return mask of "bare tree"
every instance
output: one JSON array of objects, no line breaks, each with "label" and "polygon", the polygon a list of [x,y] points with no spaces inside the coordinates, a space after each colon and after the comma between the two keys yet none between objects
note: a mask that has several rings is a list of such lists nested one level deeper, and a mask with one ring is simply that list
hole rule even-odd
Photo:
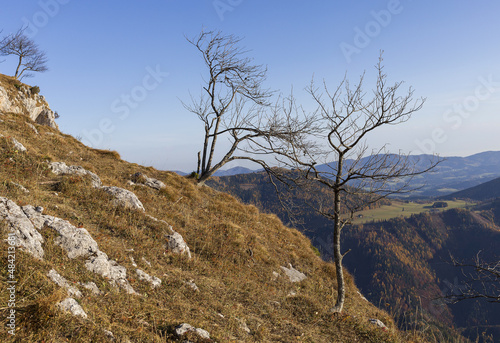
[{"label": "bare tree", "polygon": [[48,70],[47,63],[48,60],[45,53],[39,49],[38,45],[31,39],[22,33],[22,29],[15,34],[6,37],[4,44],[0,45],[0,54],[3,56],[13,55],[18,57],[18,62],[14,76],[17,79],[21,79],[24,77],[29,77],[33,76],[32,72],[44,72]]},{"label": "bare tree", "polygon": [[[437,158],[424,163],[405,153],[389,154],[385,146],[377,150],[369,150],[365,140],[373,131],[382,126],[399,124],[407,121],[413,113],[421,109],[425,99],[413,99],[414,91],[410,88],[407,92],[401,93],[402,81],[389,86],[383,69],[381,56],[376,66],[377,76],[373,94],[367,94],[363,89],[364,75],[352,88],[346,77],[332,93],[323,81],[322,92],[312,81],[307,91],[317,105],[317,109],[313,115],[320,130],[312,133],[290,132],[281,136],[269,137],[265,143],[253,142],[252,151],[274,154],[277,164],[282,168],[270,168],[267,164],[261,163],[270,174],[290,187],[301,187],[305,189],[316,189],[319,184],[333,194],[326,203],[312,195],[308,203],[316,212],[333,221],[333,252],[337,282],[337,297],[333,312],[342,312],[345,298],[345,285],[342,261],[347,252],[341,253],[341,233],[343,228],[350,223],[355,212],[388,196],[408,192],[414,189],[410,183],[413,177],[424,173],[432,169],[441,161]],[[282,111],[287,112],[294,106],[295,99],[291,98]]]},{"label": "bare tree", "polygon": [[463,283],[458,287],[454,287],[451,294],[444,295],[445,297],[454,303],[469,299],[485,299],[489,302],[500,303],[500,261],[486,262],[480,258],[481,251],[479,251],[473,261],[469,263],[460,262],[450,255],[452,264],[456,267],[460,268],[464,277]]},{"label": "bare tree", "polygon": [[[23,33],[25,29],[24,27],[22,28],[21,28],[15,33],[4,36],[0,39],[0,54],[2,54],[3,49],[5,49],[10,43],[16,39],[18,39]],[[0,35],[3,31],[4,30],[0,30]],[[0,61],[0,63],[2,62],[4,61]]]},{"label": "bare tree", "polygon": [[[187,110],[197,115],[204,125],[204,138],[202,148],[198,155],[197,182],[202,185],[212,174],[227,163],[238,159],[253,160],[248,154],[236,155],[236,151],[243,152],[242,146],[246,143],[264,137],[275,137],[286,132],[288,128],[283,127],[287,120],[275,116],[276,112],[269,112],[270,100],[273,95],[272,91],[263,88],[267,70],[263,65],[254,65],[251,59],[246,57],[247,51],[239,47],[241,39],[232,35],[224,35],[220,32],[209,31],[200,33],[196,38],[187,40],[200,52],[208,72],[199,98],[191,97],[191,104],[183,104]],[[292,119],[296,122],[294,129],[309,132],[312,123],[307,116],[300,118],[296,116]],[[229,139],[229,145],[224,152],[219,146],[221,137]]]}]

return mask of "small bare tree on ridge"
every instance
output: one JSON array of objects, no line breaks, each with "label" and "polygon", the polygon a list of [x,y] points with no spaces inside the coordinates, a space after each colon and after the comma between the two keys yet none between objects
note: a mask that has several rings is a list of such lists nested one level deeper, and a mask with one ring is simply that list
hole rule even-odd
[{"label": "small bare tree on ridge", "polygon": [[30,38],[23,34],[23,28],[15,34],[6,37],[0,46],[0,54],[3,56],[8,56],[12,55],[17,56],[18,60],[17,66],[14,75],[15,78],[20,80],[24,77],[29,77],[33,76],[33,72],[44,72],[48,70],[47,64],[48,60],[45,53],[39,49],[38,45]]},{"label": "small bare tree on ridge", "polygon": [[[236,160],[255,160],[248,154],[236,155],[237,151],[245,151],[241,147],[250,141],[279,136],[289,131],[290,127],[285,127],[287,121],[295,121],[294,130],[300,130],[307,133],[311,130],[312,122],[306,117],[285,118],[276,116],[277,112],[268,111],[274,93],[268,89],[263,88],[267,70],[264,66],[252,64],[252,59],[246,57],[247,51],[239,46],[241,39],[232,35],[224,35],[220,32],[210,31],[206,32],[202,31],[197,37],[187,40],[199,51],[207,70],[199,99],[191,96],[191,104],[183,104],[187,110],[197,115],[203,124],[204,130],[204,137],[201,151],[198,154],[197,181],[201,185],[216,171],[229,162]],[[225,148],[219,143],[222,138],[229,139],[229,145]]]}]

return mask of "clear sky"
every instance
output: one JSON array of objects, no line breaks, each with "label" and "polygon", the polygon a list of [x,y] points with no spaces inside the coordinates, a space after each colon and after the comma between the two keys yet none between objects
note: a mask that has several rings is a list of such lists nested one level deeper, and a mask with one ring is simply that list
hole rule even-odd
[{"label": "clear sky", "polygon": [[[500,1],[431,0],[349,1],[243,0],[173,1],[167,0],[129,1],[65,0],[11,1],[2,0],[0,11],[0,27],[5,35],[29,24],[27,32],[48,55],[50,71],[23,82],[39,86],[52,108],[60,114],[58,121],[61,130],[96,148],[116,150],[127,160],[163,169],[191,171],[196,167],[196,154],[201,148],[202,139],[201,122],[182,107],[181,100],[189,100],[189,91],[199,95],[204,70],[200,56],[184,37],[194,37],[203,28],[240,36],[256,63],[268,66],[268,87],[287,93],[293,85],[295,95],[308,107],[308,100],[303,91],[313,75],[334,87],[346,73],[353,82],[366,69],[369,81],[380,50],[384,50],[384,62],[390,81],[403,80],[416,89],[416,95],[427,97],[426,105],[405,124],[383,128],[373,134],[369,141],[374,148],[388,142],[391,150],[418,153],[438,153],[443,156],[465,156],[488,150],[499,150],[500,109]],[[11,60],[0,64],[0,73],[11,75],[15,71]]]}]

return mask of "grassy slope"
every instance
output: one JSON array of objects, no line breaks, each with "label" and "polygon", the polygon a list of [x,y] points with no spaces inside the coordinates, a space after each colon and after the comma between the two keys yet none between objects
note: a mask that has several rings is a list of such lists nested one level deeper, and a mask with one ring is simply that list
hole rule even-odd
[{"label": "grassy slope", "polygon": [[[111,330],[118,341],[147,342],[176,341],[171,331],[175,325],[186,322],[209,331],[214,339],[221,342],[238,341],[325,342],[387,342],[412,341],[408,337],[402,338],[387,314],[360,298],[351,277],[347,276],[348,288],[345,312],[338,317],[327,312],[334,301],[334,268],[315,255],[308,240],[298,231],[284,227],[276,216],[260,213],[255,207],[241,204],[232,197],[206,187],[198,188],[192,181],[169,172],[164,172],[123,161],[115,152],[90,149],[72,137],[47,127],[36,125],[40,134],[35,135],[23,115],[1,114],[0,132],[6,137],[0,138],[0,194],[22,205],[30,204],[45,207],[45,213],[68,220],[76,226],[85,227],[97,242],[101,250],[127,268],[130,283],[142,296],[131,296],[111,286],[101,277],[86,270],[83,259],[69,260],[61,248],[52,244],[56,234],[49,229],[42,230],[46,260],[38,261],[19,251],[16,256],[18,330],[14,341],[75,342],[105,341],[103,330]],[[192,260],[166,253],[164,246],[167,229],[164,224],[152,221],[142,213],[123,210],[112,206],[109,195],[90,186],[90,179],[56,176],[47,170],[45,161],[61,161],[82,166],[98,174],[105,185],[114,185],[132,190],[144,204],[147,214],[166,221],[185,238],[195,256]],[[46,273],[53,268],[70,281],[94,281],[106,295],[96,296],[83,289],[84,297],[78,300],[90,318],[82,320],[60,312],[54,304],[66,297],[66,292],[47,279]],[[168,186],[160,192],[143,186],[125,186],[130,175],[139,171],[159,179]],[[308,279],[298,284],[291,284],[282,276],[273,282],[272,273],[289,264],[308,275]],[[142,270],[162,279],[161,288],[154,290],[134,277],[131,256]],[[3,240],[0,256],[2,286],[0,290],[0,299],[6,299],[6,244]],[[368,325],[368,318],[379,318],[391,328],[388,333]],[[14,137],[28,148],[26,155],[15,151],[9,137]],[[18,182],[31,191],[27,195],[9,182]],[[201,291],[195,292],[183,282],[193,280]],[[245,321],[252,333],[247,335],[240,327],[240,321]],[[5,222],[0,222],[1,235],[5,238],[7,228]],[[5,304],[0,304],[0,316],[6,318]],[[2,341],[9,341],[6,332],[2,332]],[[141,258],[151,262],[149,267]]]}]

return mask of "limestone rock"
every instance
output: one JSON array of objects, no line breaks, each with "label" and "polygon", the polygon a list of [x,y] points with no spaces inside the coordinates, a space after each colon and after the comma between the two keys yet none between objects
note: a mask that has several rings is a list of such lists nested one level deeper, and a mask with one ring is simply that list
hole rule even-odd
[{"label": "limestone rock", "polygon": [[377,326],[385,331],[386,330],[388,330],[387,326],[381,321],[378,319],[369,319],[369,322],[374,325]]},{"label": "limestone rock", "polygon": [[159,190],[166,187],[164,183],[163,182],[153,178],[150,178],[144,174],[140,172],[138,172],[132,176],[132,179],[133,183],[138,184],[143,184],[154,189],[155,189]]},{"label": "limestone rock", "polygon": [[72,297],[78,298],[82,298],[82,293],[76,288],[70,285],[68,281],[62,276],[53,269],[51,269],[47,275],[51,280],[59,286],[66,289],[68,291],[68,295]]},{"label": "limestone rock", "polygon": [[66,312],[70,312],[71,314],[75,316],[79,316],[85,319],[87,318],[87,315],[83,309],[74,298],[69,297],[57,304],[58,307],[62,310]]},{"label": "limestone rock", "polygon": [[199,288],[198,287],[195,283],[194,280],[190,279],[192,280],[186,281],[183,283],[185,284],[195,291],[195,292],[199,292]]},{"label": "limestone rock", "polygon": [[191,256],[190,250],[188,246],[181,235],[177,232],[173,231],[173,229],[172,228],[173,233],[169,235],[167,235],[167,250],[177,254],[187,254],[187,255],[190,260]]},{"label": "limestone rock", "polygon": [[21,143],[14,138],[12,137],[11,139],[15,149],[21,152],[26,152],[27,150]]},{"label": "limestone rock", "polygon": [[69,258],[73,259],[82,256],[84,257],[99,251],[97,242],[94,240],[85,228],[77,228],[68,221],[55,217],[47,215],[43,215],[32,206],[28,205],[23,207],[23,210],[26,215],[39,230],[44,226],[46,226],[58,232],[60,236],[55,239],[55,243],[61,246],[67,253]]},{"label": "limestone rock", "polygon": [[85,288],[89,290],[95,295],[102,295],[102,293],[94,282],[90,282],[84,283],[80,282],[79,284]]},{"label": "limestone rock", "polygon": [[32,93],[29,87],[22,85],[20,90],[9,90],[0,85],[0,111],[7,113],[9,112],[13,113],[26,115],[35,122],[39,124],[49,126],[58,130],[58,127],[55,121],[55,113],[50,108],[44,97],[38,94],[32,94]]},{"label": "limestone rock", "polygon": [[37,136],[39,133],[37,129],[34,125],[30,123],[26,123],[28,127],[30,127]]},{"label": "limestone rock", "polygon": [[136,273],[138,276],[139,280],[144,281],[146,281],[150,283],[152,288],[155,288],[160,286],[162,281],[157,277],[153,276],[153,277],[148,274],[140,269],[136,269]]},{"label": "limestone rock", "polygon": [[302,281],[307,278],[306,275],[300,272],[294,268],[293,267],[290,263],[289,266],[291,268],[287,268],[283,266],[281,268],[285,273],[288,277],[291,283],[292,282],[293,283]]},{"label": "limestone rock", "polygon": [[10,229],[8,243],[17,247],[21,246],[29,253],[38,259],[42,259],[44,255],[42,244],[44,240],[42,236],[20,207],[12,201],[6,198],[0,197],[0,219],[6,220]]},{"label": "limestone rock", "polygon": [[29,190],[28,190],[23,186],[22,185],[11,181],[10,183],[25,193],[28,193],[26,194],[30,193]]},{"label": "limestone rock", "polygon": [[54,174],[61,175],[75,175],[84,176],[88,175],[91,177],[92,187],[97,188],[102,187],[102,183],[100,179],[96,174],[89,171],[80,166],[68,166],[63,162],[53,162],[49,163],[49,167]]},{"label": "limestone rock", "polygon": [[202,338],[206,339],[210,339],[210,334],[205,330],[198,328],[196,328],[186,323],[185,323],[178,325],[175,329],[176,335],[181,336],[188,332],[193,332],[195,333]]},{"label": "limestone rock", "polygon": [[116,261],[109,259],[107,255],[103,251],[98,251],[95,255],[91,256],[85,263],[86,268],[91,271],[96,273],[109,280],[113,284],[117,285],[124,289],[130,294],[137,294],[127,280],[127,272],[125,267],[118,264]]},{"label": "limestone rock", "polygon": [[111,331],[107,330],[103,330],[104,333],[107,338],[112,341],[115,341],[115,337],[113,333]]},{"label": "limestone rock", "polygon": [[135,210],[145,211],[143,205],[134,193],[125,189],[113,186],[105,186],[101,188],[114,197],[114,202],[116,205]]}]

